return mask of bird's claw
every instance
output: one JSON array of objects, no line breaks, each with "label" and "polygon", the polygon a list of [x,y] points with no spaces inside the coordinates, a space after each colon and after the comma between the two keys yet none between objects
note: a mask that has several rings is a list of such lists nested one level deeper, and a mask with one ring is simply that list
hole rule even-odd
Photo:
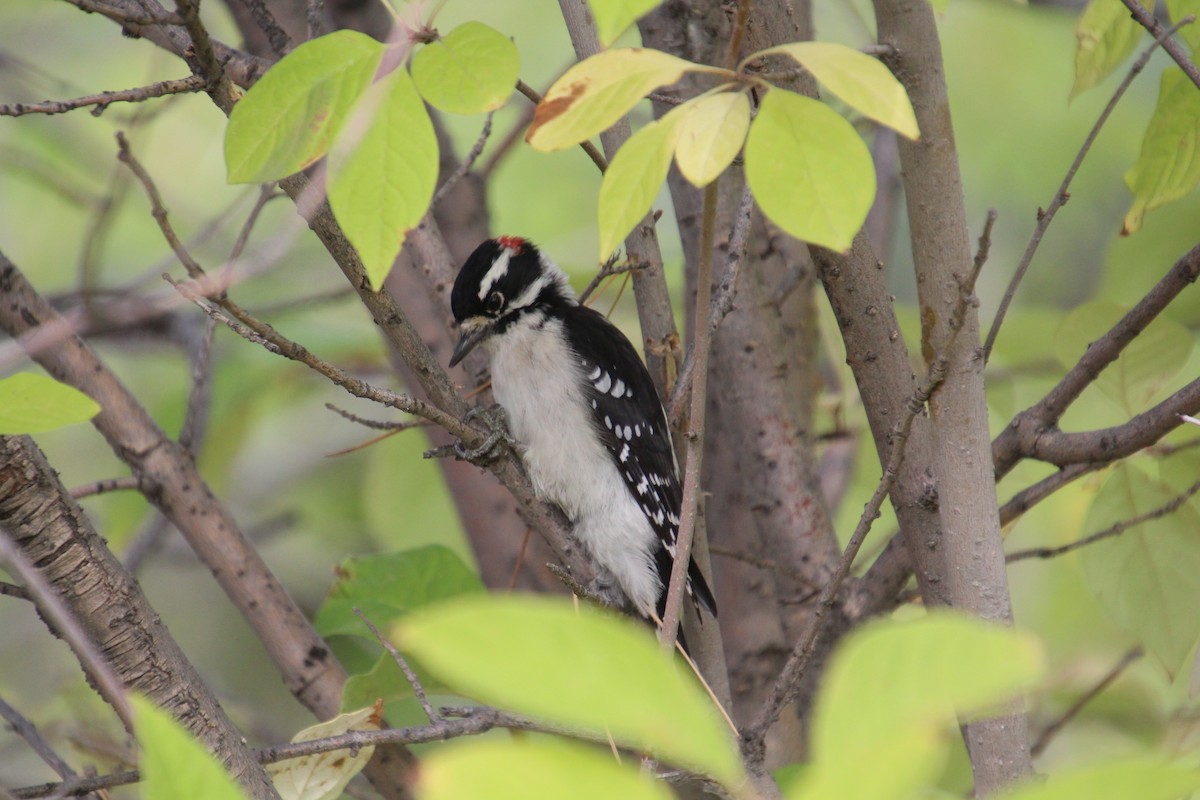
[{"label": "bird's claw", "polygon": [[498,405],[487,407],[477,406],[470,409],[464,417],[464,422],[470,423],[477,419],[483,420],[487,437],[478,447],[470,448],[461,440],[457,441],[453,447],[455,457],[460,460],[465,460],[474,463],[487,463],[498,458],[503,454],[504,448],[514,449],[516,443],[508,433],[506,416],[502,407]]}]

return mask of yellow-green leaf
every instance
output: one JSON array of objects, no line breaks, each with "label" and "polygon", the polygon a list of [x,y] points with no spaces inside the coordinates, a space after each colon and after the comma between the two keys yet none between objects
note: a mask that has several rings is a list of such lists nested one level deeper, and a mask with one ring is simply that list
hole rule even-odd
[{"label": "yellow-green leaf", "polygon": [[1132,234],[1140,228],[1147,211],[1189,194],[1200,180],[1200,92],[1180,68],[1172,66],[1162,73],[1158,103],[1145,133],[1139,159],[1124,178],[1134,195],[1134,200],[1124,219],[1122,234]]},{"label": "yellow-green leaf", "polygon": [[850,123],[822,103],[784,90],[772,89],[764,99],[750,130],[745,147],[745,168],[747,180],[760,207],[770,220],[792,236],[835,250],[845,251],[862,225],[875,196],[875,172],[869,152]]},{"label": "yellow-green leaf", "polygon": [[246,795],[209,751],[174,719],[148,699],[135,694],[128,697],[135,714],[135,731],[142,750],[139,766],[142,778],[141,795],[144,800],[176,800],[180,798],[204,798],[208,800],[246,800]]},{"label": "yellow-green leaf", "polygon": [[418,800],[560,800],[567,797],[577,800],[670,800],[673,796],[664,784],[639,771],[634,764],[618,764],[611,755],[573,742],[543,738],[539,739],[486,739],[464,740],[439,748],[421,761],[414,792]]},{"label": "yellow-green leaf", "polygon": [[1052,775],[1047,779],[1040,776],[1028,785],[1005,792],[997,796],[997,800],[1099,800],[1135,798],[1139,800],[1175,800],[1200,788],[1200,770],[1180,764],[1172,764],[1146,758],[1118,761],[1106,760],[1099,764]]},{"label": "yellow-green leaf", "polygon": [[687,105],[688,109],[680,122],[675,153],[676,162],[685,178],[698,187],[706,186],[728,167],[744,143],[750,122],[750,102],[742,92],[723,92],[695,100]]},{"label": "yellow-green leaf", "polygon": [[[267,769],[282,800],[328,800],[339,797],[350,780],[362,770],[373,754],[374,746],[366,746],[357,750],[343,749],[303,756],[268,765]],[[290,740],[295,743],[330,737],[351,731],[379,730],[382,726],[381,709],[378,705],[343,714],[325,722],[305,728]]]},{"label": "yellow-green leaf", "polygon": [[[1081,15],[1076,31],[1075,78],[1071,93],[1071,98],[1099,83],[1127,58],[1133,50],[1144,30],[1130,15],[1128,8],[1119,0],[1091,0]],[[1138,0],[1145,7],[1147,0]]]},{"label": "yellow-green leaf", "polygon": [[[1200,0],[1165,0],[1171,22],[1177,24],[1186,16],[1193,15],[1200,21]],[[1200,22],[1194,22],[1180,28],[1176,35],[1184,40],[1192,51],[1194,57],[1196,51],[1200,46]]]},{"label": "yellow-green leaf", "polygon": [[829,42],[798,42],[765,49],[761,54],[786,54],[809,71],[827,89],[857,111],[911,139],[919,138],[919,130],[911,103],[903,86],[879,60],[847,46]]},{"label": "yellow-green leaf", "polygon": [[418,224],[427,210],[435,188],[438,165],[438,145],[429,115],[406,70],[398,69],[370,87],[336,143],[330,159],[329,199],[334,215],[361,258],[372,287],[378,290],[394,262],[409,231]]},{"label": "yellow-green leaf", "polygon": [[89,420],[101,410],[100,406],[88,396],[70,386],[39,374],[21,372],[0,380],[0,435],[12,435],[44,432]]},{"label": "yellow-green leaf", "polygon": [[419,92],[430,104],[443,111],[458,114],[472,114],[490,111],[503,105],[514,89],[519,75],[519,55],[516,47],[510,39],[485,24],[473,21],[462,24],[445,36],[422,47],[413,58],[411,70],[413,80]]},{"label": "yellow-green leaf", "polygon": [[228,181],[232,183],[251,183],[279,180],[308,166],[324,156],[355,103],[369,85],[384,52],[382,44],[358,32],[341,30],[300,45],[269,69],[233,108],[225,136],[225,153]]},{"label": "yellow-green leaf", "polygon": [[657,87],[676,82],[687,71],[714,71],[657,50],[641,48],[625,48],[602,52],[575,65],[552,85],[536,108],[534,120],[525,137],[534,148],[544,151],[554,151],[577,144],[607,129],[648,93]]},{"label": "yellow-green leaf", "polygon": [[400,649],[412,654],[446,685],[463,694],[508,709],[599,736],[609,733],[617,743],[653,753],[663,760],[708,774],[730,787],[742,779],[741,762],[728,727],[693,675],[663,654],[653,634],[643,626],[556,598],[511,595],[460,599],[409,615],[394,626],[393,636]]},{"label": "yellow-green leaf", "polygon": [[608,47],[634,22],[659,5],[662,0],[588,0],[597,26],[598,37],[602,46]]},{"label": "yellow-green leaf", "polygon": [[626,141],[617,152],[604,174],[598,196],[598,222],[600,241],[600,262],[608,259],[622,241],[647,214],[668,172],[677,136],[682,107],[677,107],[660,119],[645,126]]},{"label": "yellow-green leaf", "polygon": [[[1196,546],[1196,532],[1200,530],[1200,514],[1192,504],[1185,504],[1173,512],[1128,528],[1118,535],[1088,545],[1079,551],[1086,581],[1120,625],[1143,642],[1172,674],[1178,670],[1200,636],[1200,617],[1194,611],[1200,604],[1200,550]],[[1150,478],[1137,467],[1124,463],[1117,465],[1095,496],[1080,535],[1089,535],[1162,507],[1180,494],[1165,482]]]}]

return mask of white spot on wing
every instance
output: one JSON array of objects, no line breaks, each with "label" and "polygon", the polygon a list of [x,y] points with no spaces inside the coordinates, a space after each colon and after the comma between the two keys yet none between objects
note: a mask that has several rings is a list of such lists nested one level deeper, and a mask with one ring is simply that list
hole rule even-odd
[{"label": "white spot on wing", "polygon": [[[595,366],[592,372],[588,375],[588,380],[595,382],[603,372],[599,366]],[[581,363],[586,366],[586,361],[582,361]]]},{"label": "white spot on wing", "polygon": [[598,380],[595,380],[594,385],[596,390],[601,393],[607,393],[612,385],[611,378],[608,373],[602,372]]},{"label": "white spot on wing", "polygon": [[612,388],[611,393],[614,398],[621,398],[625,393],[626,387],[622,380],[618,379]]}]

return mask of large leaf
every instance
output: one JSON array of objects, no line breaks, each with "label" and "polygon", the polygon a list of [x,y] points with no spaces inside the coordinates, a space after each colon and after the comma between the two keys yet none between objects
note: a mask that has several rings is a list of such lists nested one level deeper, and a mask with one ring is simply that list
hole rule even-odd
[{"label": "large leaf", "polygon": [[342,30],[299,45],[265,73],[262,77],[232,109],[225,139],[225,155],[228,179],[232,183],[251,183],[278,180],[307,167],[325,154],[352,107],[369,85],[384,52],[384,46],[363,34],[352,31]]},{"label": "large leaf", "polygon": [[519,71],[519,53],[511,40],[485,24],[472,21],[459,26],[445,36],[422,47],[413,58],[411,69],[413,80],[420,93],[430,104],[443,111],[459,114],[473,114],[489,111],[502,106],[515,88]]},{"label": "large leaf", "polygon": [[676,161],[684,177],[698,187],[706,186],[728,167],[743,145],[750,122],[750,101],[742,92],[721,92],[691,102],[679,125],[675,154]]},{"label": "large leaf", "polygon": [[1180,764],[1171,764],[1151,759],[1132,759],[1123,761],[1109,761],[1044,778],[1040,777],[1031,784],[1011,790],[997,796],[997,800],[1131,800],[1175,800],[1200,788],[1200,771]]},{"label": "large leaf", "polygon": [[137,738],[142,750],[139,766],[141,773],[141,795],[144,800],[178,800],[182,798],[203,798],[207,800],[246,800],[246,795],[208,750],[167,713],[160,709],[151,701],[138,695],[130,695],[129,700],[136,716],[135,725]]},{"label": "large leaf", "polygon": [[315,615],[314,624],[322,635],[355,635],[376,641],[353,611],[356,606],[374,624],[383,629],[408,612],[457,596],[483,592],[482,582],[454,552],[442,546],[432,545],[403,552],[349,558],[339,566],[336,581],[325,601]]},{"label": "large leaf", "polygon": [[650,91],[660,86],[677,82],[687,70],[713,71],[654,49],[626,48],[601,52],[572,67],[552,85],[538,105],[526,138],[534,148],[544,151],[554,151],[577,144],[609,128]]},{"label": "large leaf", "polygon": [[[1176,511],[1124,530],[1121,534],[1087,545],[1080,552],[1087,583],[1122,627],[1145,644],[1173,675],[1200,636],[1200,555],[1200,513],[1193,504],[1185,504]],[[1089,509],[1082,535],[1089,535],[1164,506],[1178,496],[1178,491],[1129,464],[1119,464],[1101,487]]]},{"label": "large leaf", "polygon": [[870,153],[850,123],[821,103],[784,90],[772,89],[764,99],[748,135],[745,150],[745,176],[760,207],[770,220],[792,236],[839,251],[846,250],[863,223],[875,196],[875,175]]},{"label": "large leaf", "polygon": [[[332,800],[341,796],[342,790],[367,764],[376,749],[372,745],[352,751],[347,748],[293,758],[269,765],[267,769],[282,800]],[[370,707],[339,715],[333,719],[305,728],[292,738],[293,743],[316,740],[354,731],[379,730],[382,726],[380,703]]]},{"label": "large leaf", "polygon": [[854,109],[909,138],[916,140],[920,135],[914,112],[904,87],[879,60],[847,46],[828,42],[798,42],[773,47],[758,54],[785,54],[807,69],[827,89]]},{"label": "large leaf", "polygon": [[598,198],[598,223],[600,243],[600,262],[607,260],[625,238],[648,213],[668,173],[682,115],[680,107],[644,127],[628,139],[616,153],[603,177]]},{"label": "large leaf", "polygon": [[509,596],[461,599],[405,617],[394,628],[394,640],[454,690],[492,704],[600,736],[608,732],[619,743],[650,752],[663,759],[713,776],[727,785],[737,785],[743,772],[730,732],[696,679],[663,654],[652,632],[631,622],[587,608],[576,609],[567,601],[543,597]]},{"label": "large leaf", "polygon": [[632,24],[660,4],[663,0],[589,0],[589,5],[596,23],[598,37],[603,47],[608,47]]},{"label": "large leaf", "polygon": [[633,765],[622,765],[609,755],[576,743],[546,739],[524,740],[480,739],[460,741],[441,748],[422,760],[414,790],[418,800],[560,800],[565,797],[575,800],[670,800],[673,796],[666,785],[641,772]]},{"label": "large leaf", "polygon": [[[1072,97],[1099,83],[1127,58],[1133,50],[1144,30],[1130,15],[1128,8],[1119,0],[1090,0],[1080,18],[1076,31],[1075,78],[1071,93]],[[1146,5],[1145,0],[1138,0],[1142,5]]]},{"label": "large leaf", "polygon": [[834,797],[844,800],[889,800],[909,797],[937,776],[955,720],[1004,699],[1028,687],[1041,672],[1041,652],[1034,641],[1013,631],[952,612],[935,612],[910,622],[885,621],[866,625],[847,638],[833,656],[815,707],[812,740],[812,765],[794,782],[787,796],[796,800],[817,800]]},{"label": "large leaf", "polygon": [[1130,234],[1140,229],[1145,212],[1189,194],[1200,180],[1200,91],[1179,67],[1171,67],[1162,73],[1158,103],[1144,136],[1139,159],[1124,178],[1134,195],[1134,200],[1124,219],[1122,234]]},{"label": "large leaf", "polygon": [[[1154,397],[1170,384],[1189,360],[1193,347],[1193,337],[1185,327],[1167,317],[1160,317],[1128,345],[1117,360],[1106,367],[1095,382],[1097,387],[1118,404],[1128,417],[1142,412]],[[1128,310],[1112,302],[1097,301],[1075,308],[1064,319],[1055,338],[1055,351],[1060,363],[1067,367],[1073,365],[1084,351],[1121,319]]]},{"label": "large leaf", "polygon": [[372,287],[378,290],[390,270],[409,231],[418,224],[427,211],[434,192],[438,168],[438,144],[429,115],[407,72],[402,67],[370,86],[341,133],[330,157],[329,201],[336,219],[360,256]]},{"label": "large leaf", "polygon": [[33,373],[20,372],[0,380],[0,435],[12,435],[44,432],[89,420],[101,410],[100,406],[91,398],[74,388],[45,376]]}]

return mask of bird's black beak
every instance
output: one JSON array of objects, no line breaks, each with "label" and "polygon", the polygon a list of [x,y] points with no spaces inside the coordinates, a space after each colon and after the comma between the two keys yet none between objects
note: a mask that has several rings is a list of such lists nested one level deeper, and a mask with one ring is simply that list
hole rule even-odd
[{"label": "bird's black beak", "polygon": [[454,367],[460,362],[479,344],[493,333],[494,321],[484,316],[476,316],[463,321],[460,325],[460,337],[449,362],[449,367]]}]

